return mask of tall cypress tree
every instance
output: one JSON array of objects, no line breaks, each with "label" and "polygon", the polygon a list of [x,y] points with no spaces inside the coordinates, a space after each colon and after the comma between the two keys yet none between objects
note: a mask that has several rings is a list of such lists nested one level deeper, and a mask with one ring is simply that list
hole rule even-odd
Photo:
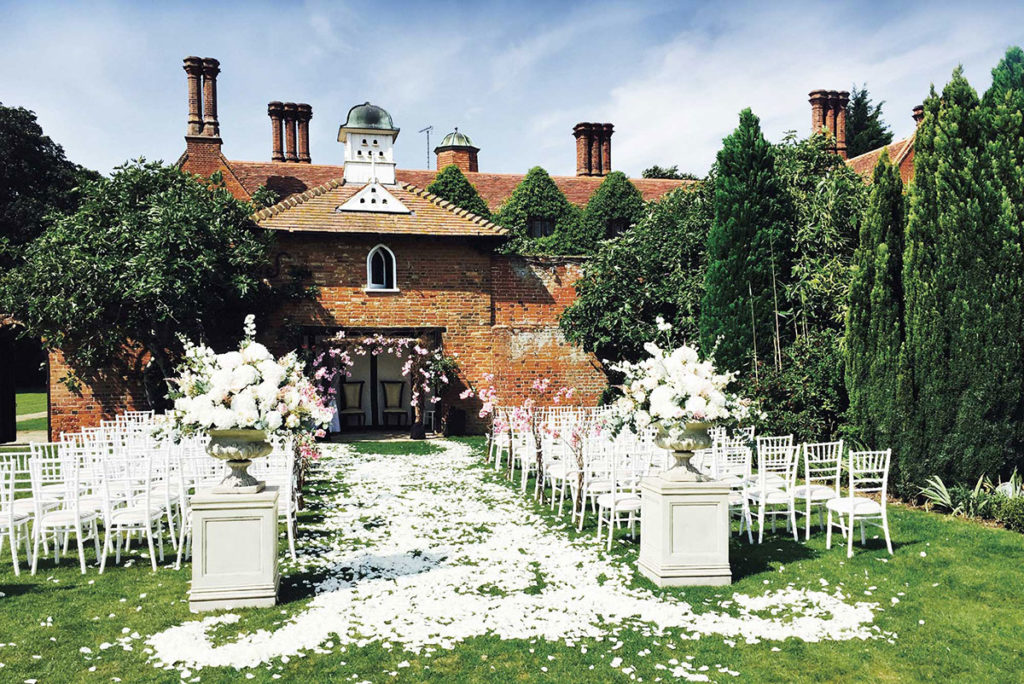
[{"label": "tall cypress tree", "polygon": [[847,107],[846,126],[847,152],[851,158],[891,143],[893,135],[886,123],[882,119],[882,108],[884,102],[873,103],[870,98],[866,86],[859,88],[854,84]]},{"label": "tall cypress tree", "polygon": [[898,169],[890,161],[884,150],[873,173],[873,181],[860,233],[860,244],[855,255],[846,322],[846,383],[850,402],[849,419],[855,435],[870,448],[888,448],[896,426],[896,395],[899,356],[903,335],[903,308],[902,263],[904,220],[903,186]]},{"label": "tall cypress tree", "polygon": [[700,322],[701,346],[708,351],[718,343],[717,360],[724,369],[738,369],[748,366],[754,358],[755,342],[758,362],[772,359],[779,312],[786,308],[782,298],[791,267],[792,237],[792,208],[776,170],[774,149],[762,134],[758,119],[748,108],[741,112],[739,127],[725,139],[717,157],[714,199],[714,218],[708,240],[708,264]]},{"label": "tall cypress tree", "polygon": [[939,99],[934,93],[926,100],[924,120],[918,128],[915,149],[915,181],[912,187],[905,244],[906,342],[902,362],[902,401],[907,411],[899,457],[904,482],[919,483],[933,473],[960,480],[977,476],[994,463],[985,416],[991,399],[988,363],[992,341],[992,283],[998,279],[997,246],[993,241],[998,197],[986,161],[984,115],[977,96],[958,68]]}]

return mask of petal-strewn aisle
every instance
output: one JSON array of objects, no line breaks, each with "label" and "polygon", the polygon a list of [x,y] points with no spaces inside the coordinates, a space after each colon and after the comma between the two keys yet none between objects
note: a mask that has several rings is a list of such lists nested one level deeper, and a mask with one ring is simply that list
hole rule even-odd
[{"label": "petal-strewn aisle", "polygon": [[[147,638],[155,665],[194,669],[206,666],[248,667],[305,652],[325,652],[346,645],[379,642],[420,654],[451,648],[472,637],[491,633],[505,639],[546,639],[578,648],[575,639],[603,637],[611,649],[620,631],[633,630],[676,643],[680,659],[664,663],[668,674],[701,681],[706,678],[700,664],[685,660],[686,640],[709,634],[736,641],[800,639],[807,641],[894,638],[871,623],[879,603],[855,601],[833,586],[789,587],[754,596],[723,591],[716,604],[694,607],[672,597],[632,587],[632,568],[607,558],[596,544],[572,540],[530,510],[517,491],[495,480],[464,444],[441,441],[442,452],[428,455],[363,455],[342,446],[330,448],[320,463],[312,487],[324,493],[323,520],[301,539],[298,571],[314,573],[316,597],[302,610],[275,629],[231,634],[237,616],[228,614],[189,621]],[[616,654],[604,662],[628,672],[629,664]],[[708,674],[734,673],[722,664]]]}]

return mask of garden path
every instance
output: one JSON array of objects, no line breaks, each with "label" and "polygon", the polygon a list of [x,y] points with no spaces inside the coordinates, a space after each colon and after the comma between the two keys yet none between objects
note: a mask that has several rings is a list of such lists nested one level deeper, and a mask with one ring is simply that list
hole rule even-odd
[{"label": "garden path", "polygon": [[[712,635],[736,641],[895,639],[872,623],[880,603],[856,600],[826,583],[809,588],[791,585],[755,596],[724,591],[712,605],[691,606],[674,593],[651,590],[635,580],[632,566],[614,560],[589,540],[572,540],[564,525],[553,525],[532,509],[517,490],[500,481],[464,444],[439,440],[439,454],[358,455],[347,445],[332,446],[318,464],[310,487],[321,502],[323,519],[301,535],[299,572],[308,572],[316,595],[304,608],[274,629],[246,629],[242,616],[230,613],[188,621],[147,638],[155,666],[194,670],[207,666],[249,667],[310,652],[325,653],[347,644],[380,644],[428,656],[480,635],[493,634],[505,639],[558,641],[587,652],[577,641],[596,638],[609,645],[608,664],[629,674],[631,654],[614,653],[619,634],[630,629],[652,638],[674,640],[684,653],[686,640]],[[664,664],[667,674],[695,681],[737,673],[722,664],[712,671],[681,656]]]}]

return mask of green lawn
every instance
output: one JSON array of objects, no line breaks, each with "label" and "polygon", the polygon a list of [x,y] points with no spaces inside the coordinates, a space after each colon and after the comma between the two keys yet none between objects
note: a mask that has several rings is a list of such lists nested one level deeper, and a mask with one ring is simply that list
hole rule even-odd
[{"label": "green lawn", "polygon": [[40,417],[16,422],[16,427],[17,431],[46,431],[48,425],[46,417]]},{"label": "green lawn", "polygon": [[19,415],[43,412],[47,411],[47,396],[45,392],[23,392],[16,395],[16,414]]},{"label": "green lawn", "polygon": [[[789,586],[818,589],[823,579],[832,587],[842,585],[850,601],[879,601],[873,624],[895,638],[811,643],[794,639],[748,644],[737,638],[734,647],[715,635],[684,641],[672,632],[652,637],[627,627],[610,639],[578,639],[570,646],[559,640],[503,640],[493,636],[474,636],[450,649],[419,655],[376,641],[323,653],[313,652],[245,670],[256,681],[271,681],[276,673],[284,681],[590,682],[673,681],[671,675],[654,664],[694,656],[694,663],[719,664],[741,673],[735,681],[893,681],[1019,682],[1024,668],[1021,609],[1024,605],[1024,535],[925,512],[895,507],[890,512],[896,555],[890,559],[876,540],[848,561],[842,549],[825,550],[823,533],[799,544],[779,534],[754,547],[735,537],[731,549],[735,582],[732,587],[665,590],[699,609],[735,592],[754,595]],[[150,571],[148,563],[133,552],[133,567],[111,567],[102,578],[91,564],[85,577],[67,559],[55,570],[51,560],[43,561],[38,576],[14,577],[6,547],[0,557],[0,643],[0,682],[36,679],[41,682],[180,681],[177,671],[156,669],[146,659],[144,637],[191,619],[186,596],[189,569]],[[233,630],[278,629],[287,617],[301,612],[311,599],[310,574],[293,572],[284,564],[279,607],[244,611],[239,625],[216,632],[229,641]],[[300,525],[321,521],[323,500],[348,486],[345,477],[323,480],[314,466],[307,503],[311,509],[300,514]],[[244,675],[230,669],[208,667],[189,675],[205,682],[240,681]],[[615,562],[635,564],[637,550],[634,544],[616,544],[612,553]],[[392,453],[397,443],[362,443],[355,448],[364,453]],[[608,665],[617,654],[636,669],[628,675]],[[714,681],[734,681],[713,666],[705,673]],[[548,524],[563,525],[544,508],[536,508]],[[457,440],[482,449],[481,439]],[[489,472],[484,476],[507,487],[502,478]],[[636,579],[636,587],[654,589],[646,580]],[[133,650],[125,650],[117,640],[124,638]],[[419,442],[413,449],[437,446]]]}]

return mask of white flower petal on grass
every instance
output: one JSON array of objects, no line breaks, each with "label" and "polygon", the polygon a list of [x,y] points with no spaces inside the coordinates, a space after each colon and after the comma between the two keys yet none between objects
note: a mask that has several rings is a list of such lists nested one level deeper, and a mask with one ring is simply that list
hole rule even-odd
[{"label": "white flower petal on grass", "polygon": [[[560,641],[616,637],[623,628],[661,634],[670,628],[679,640],[715,635],[750,642],[796,638],[807,642],[894,637],[871,625],[878,603],[847,603],[839,590],[785,588],[758,595],[727,594],[699,612],[680,599],[632,587],[633,568],[611,560],[591,540],[574,541],[527,508],[517,492],[489,477],[465,445],[439,441],[441,454],[386,456],[355,454],[346,447],[333,447],[317,465],[326,480],[344,479],[348,488],[344,494],[330,494],[317,530],[327,536],[300,536],[300,558],[294,569],[324,577],[315,583],[316,598],[274,630],[245,630],[224,640],[224,626],[239,623],[239,615],[227,614],[188,621],[148,637],[152,662],[174,663],[177,668],[222,667],[249,668],[303,652],[328,652],[335,647],[391,642],[409,653],[429,655],[433,649],[452,649],[464,640],[490,633],[504,639]],[[674,676],[706,682],[707,677],[692,671]]]}]

